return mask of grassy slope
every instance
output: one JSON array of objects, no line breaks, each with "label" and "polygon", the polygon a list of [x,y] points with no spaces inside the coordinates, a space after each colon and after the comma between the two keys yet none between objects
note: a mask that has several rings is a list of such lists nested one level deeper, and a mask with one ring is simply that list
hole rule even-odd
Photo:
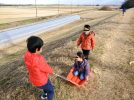
[{"label": "grassy slope", "polygon": [[[73,86],[67,82],[53,76],[50,77],[55,86],[55,100],[118,100],[122,99],[125,100],[130,99],[130,100],[134,99],[133,95],[134,93],[133,89],[134,85],[133,72],[133,68],[128,65],[126,59],[125,61],[120,58],[116,57],[117,63],[113,61],[111,55],[109,57],[107,52],[108,50],[106,44],[111,41],[111,37],[113,37],[113,33],[111,32],[117,33],[121,31],[126,32],[125,39],[121,37],[116,38],[116,43],[126,43],[121,45],[124,46],[129,45],[129,50],[132,52],[123,51],[123,54],[128,54],[127,58],[131,57],[131,61],[134,58],[132,54],[131,54],[134,49],[133,46],[134,41],[133,39],[134,35],[132,34],[134,31],[131,25],[133,25],[133,19],[129,20],[130,26],[126,23],[121,23],[120,19],[123,18],[121,15],[110,20],[105,21],[98,26],[94,26],[94,30],[96,33],[96,37],[97,43],[95,51],[90,56],[90,63],[94,72],[88,83],[85,88],[80,89]],[[17,60],[9,63],[10,64],[2,65],[4,66],[2,71],[0,71],[0,75],[3,75],[3,78],[0,83],[1,96],[2,100],[35,100],[39,99],[37,97],[40,92],[40,91],[35,88],[28,83],[26,71],[22,58]],[[78,33],[70,37],[63,39],[57,41],[45,46],[44,49],[43,53],[47,58],[50,65],[54,68],[55,72],[64,76],[66,76],[69,71],[70,70],[73,63],[73,57],[78,50],[76,46],[75,42],[79,35]],[[128,31],[124,29],[124,27],[119,27],[120,30],[117,30],[118,25],[126,25],[128,30]],[[110,60],[104,59],[103,59],[105,54],[109,58],[111,58]],[[111,53],[115,55],[117,51]],[[125,62],[124,63],[120,62],[120,60]],[[8,67],[12,68],[13,69],[8,69]],[[113,29],[116,29],[116,31],[113,31]],[[110,45],[114,43],[112,41]],[[103,60],[106,60],[106,62],[103,62]],[[50,48],[48,49],[46,51],[46,48]],[[110,63],[108,62],[112,62],[112,64]],[[4,71],[6,71],[5,75]],[[16,77],[16,75],[18,76],[20,77]],[[18,68],[15,67],[18,66]]]}]

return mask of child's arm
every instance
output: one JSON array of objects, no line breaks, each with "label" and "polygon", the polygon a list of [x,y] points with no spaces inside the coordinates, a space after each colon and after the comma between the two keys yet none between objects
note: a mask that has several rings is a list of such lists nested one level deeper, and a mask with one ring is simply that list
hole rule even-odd
[{"label": "child's arm", "polygon": [[92,50],[93,50],[95,45],[95,41],[94,36],[92,36],[91,41]]},{"label": "child's arm", "polygon": [[76,61],[73,66],[73,69],[76,70],[77,68],[77,66]]},{"label": "child's arm", "polygon": [[90,67],[88,60],[85,68],[85,75],[88,76],[89,75]]},{"label": "child's arm", "polygon": [[81,43],[82,41],[81,34],[77,42],[77,46],[79,46]]},{"label": "child's arm", "polygon": [[47,62],[44,58],[45,57],[41,57],[38,65],[40,69],[40,71],[47,73],[53,74],[51,73],[53,73],[53,69],[49,66]]}]

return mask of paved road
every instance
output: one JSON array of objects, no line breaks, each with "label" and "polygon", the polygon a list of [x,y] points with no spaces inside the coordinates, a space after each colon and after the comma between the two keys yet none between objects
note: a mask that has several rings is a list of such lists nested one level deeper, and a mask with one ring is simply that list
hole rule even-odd
[{"label": "paved road", "polygon": [[66,16],[53,19],[48,21],[40,22],[35,24],[23,26],[24,27],[15,28],[5,31],[1,31],[0,34],[0,44],[2,44],[3,46],[4,43],[7,44],[14,41],[15,40],[20,39],[24,38],[23,39],[28,37],[29,36],[34,35],[42,31],[48,30],[54,28],[58,28],[56,27],[62,26],[69,23],[73,22],[80,19],[80,16],[78,15],[68,15],[70,16]]}]

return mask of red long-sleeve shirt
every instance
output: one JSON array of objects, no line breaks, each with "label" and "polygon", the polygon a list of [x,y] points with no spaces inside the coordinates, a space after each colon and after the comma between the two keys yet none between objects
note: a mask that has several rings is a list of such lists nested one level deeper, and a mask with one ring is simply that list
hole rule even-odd
[{"label": "red long-sleeve shirt", "polygon": [[28,51],[27,51],[24,56],[24,61],[27,67],[27,68],[29,75],[29,79],[32,84],[36,86],[41,86],[46,84],[48,80],[48,75],[53,73],[53,69],[48,65],[45,59],[42,55],[33,53],[31,53]]},{"label": "red long-sleeve shirt", "polygon": [[85,50],[90,50],[94,49],[95,43],[94,34],[96,33],[93,32],[90,34],[86,36],[84,32],[80,35],[80,36],[77,42],[77,46],[81,45],[81,48]]}]

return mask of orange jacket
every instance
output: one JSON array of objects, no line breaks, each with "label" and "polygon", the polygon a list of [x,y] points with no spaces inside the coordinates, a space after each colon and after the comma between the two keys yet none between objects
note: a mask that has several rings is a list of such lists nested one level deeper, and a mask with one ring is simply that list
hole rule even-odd
[{"label": "orange jacket", "polygon": [[53,73],[53,69],[49,66],[43,56],[39,54],[29,53],[31,52],[27,51],[24,56],[24,61],[27,67],[27,68],[29,75],[29,79],[32,84],[36,86],[40,86],[45,85],[48,81],[48,75]]},{"label": "orange jacket", "polygon": [[81,48],[85,50],[90,50],[94,49],[95,44],[95,40],[94,37],[95,33],[93,32],[86,36],[84,32],[80,35],[80,36],[77,42],[77,46],[81,45]]}]

